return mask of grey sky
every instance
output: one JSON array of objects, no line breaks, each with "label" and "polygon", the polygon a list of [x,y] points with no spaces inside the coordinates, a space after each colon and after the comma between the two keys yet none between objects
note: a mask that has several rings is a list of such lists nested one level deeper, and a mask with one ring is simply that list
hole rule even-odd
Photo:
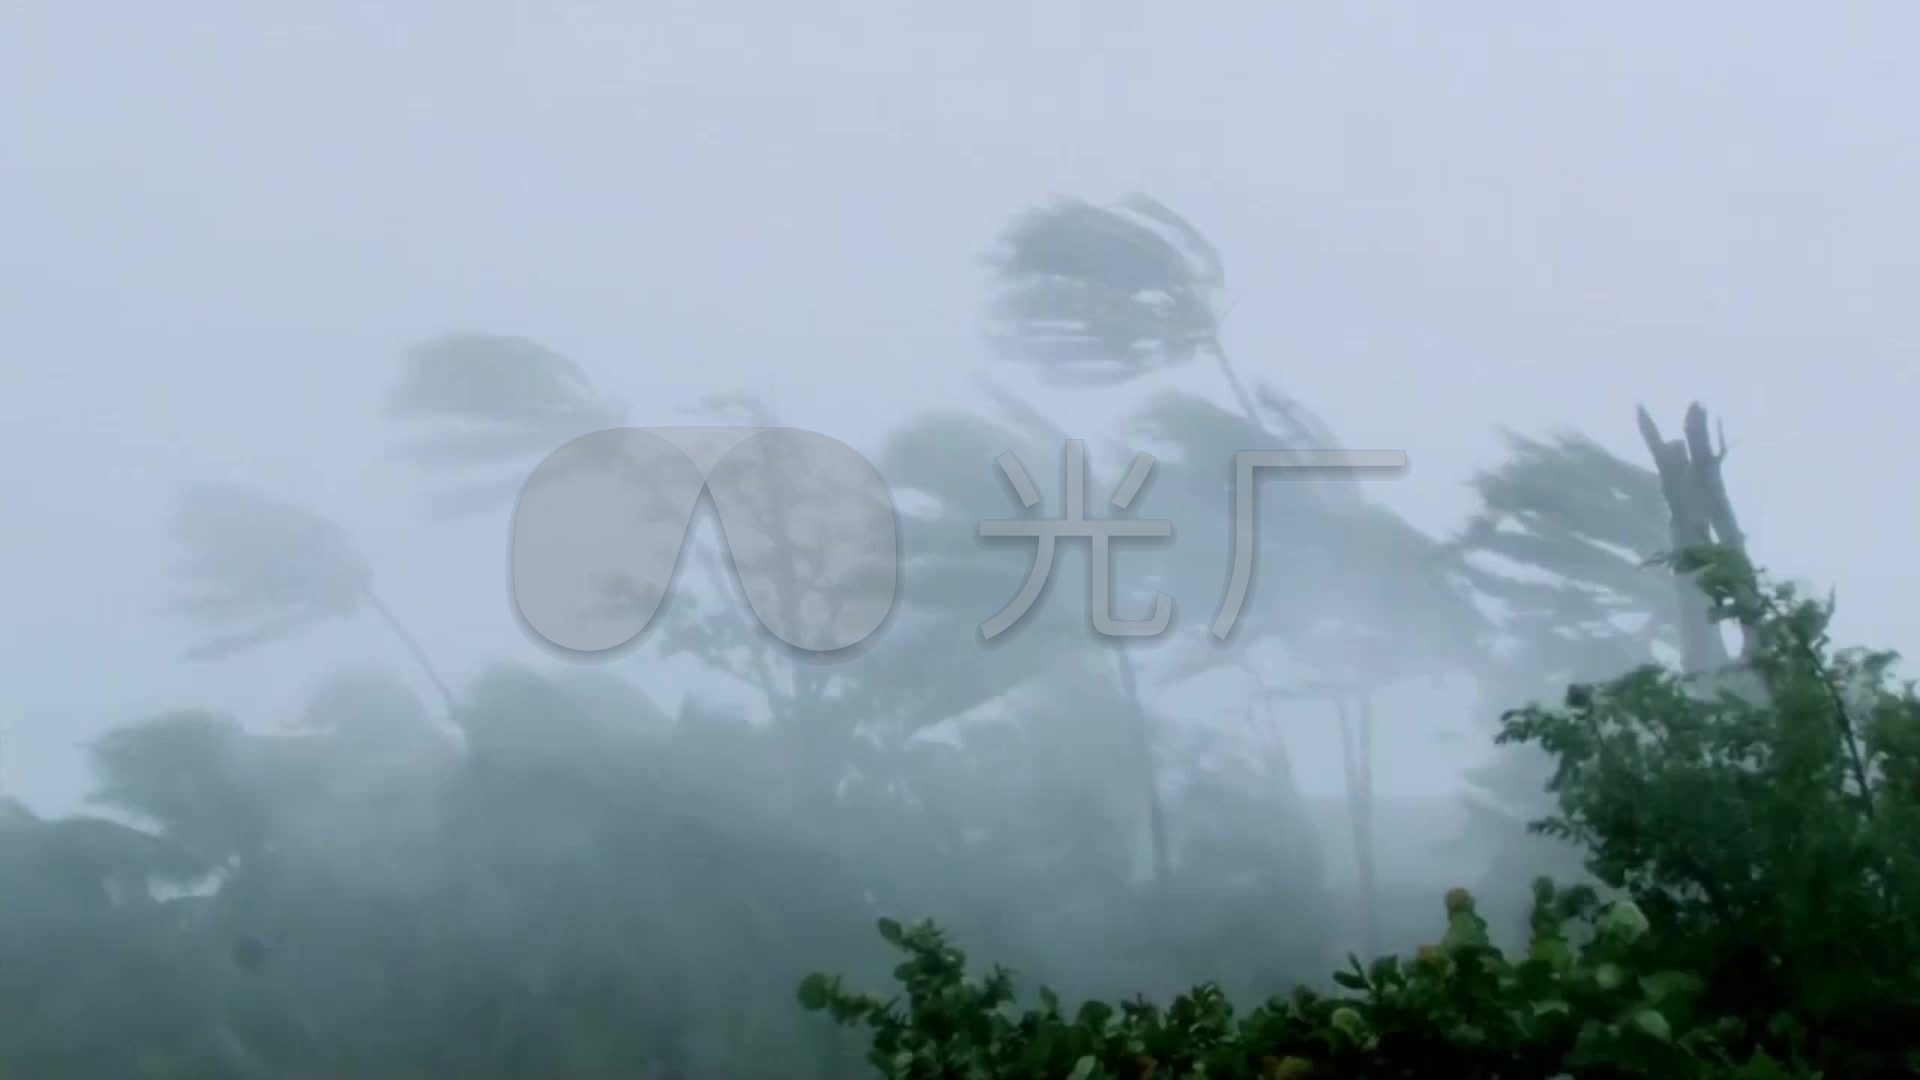
[{"label": "grey sky", "polygon": [[[1469,506],[1461,482],[1495,455],[1494,426],[1580,428],[1638,459],[1631,408],[1643,400],[1671,427],[1694,396],[1723,416],[1734,448],[1727,474],[1762,562],[1841,591],[1843,638],[1912,647],[1905,552],[1920,515],[1904,494],[1916,337],[1909,294],[1920,277],[1919,77],[1909,70],[1920,11],[1907,5],[1056,3],[420,3],[89,5],[18,0],[0,7],[0,443],[10,464],[3,556],[10,590],[0,647],[10,706],[0,724],[0,786],[38,801],[67,799],[80,783],[71,740],[163,707],[209,703],[261,717],[295,707],[312,677],[338,660],[385,661],[384,645],[351,628],[211,668],[187,666],[176,626],[152,614],[165,600],[163,509],[176,481],[209,474],[277,485],[356,528],[402,604],[467,674],[492,657],[534,657],[505,610],[498,554],[421,526],[402,483],[381,470],[377,399],[401,344],[455,326],[526,334],[577,356],[653,424],[702,391],[770,387],[792,422],[865,446],[913,406],[954,400],[980,361],[981,254],[1009,214],[1054,191],[1103,198],[1144,189],[1187,215],[1224,249],[1236,302],[1228,342],[1242,363],[1322,412],[1352,446],[1407,449],[1414,471],[1382,495],[1429,529],[1452,527]],[[1418,746],[1381,765],[1381,790],[1408,785]]]}]

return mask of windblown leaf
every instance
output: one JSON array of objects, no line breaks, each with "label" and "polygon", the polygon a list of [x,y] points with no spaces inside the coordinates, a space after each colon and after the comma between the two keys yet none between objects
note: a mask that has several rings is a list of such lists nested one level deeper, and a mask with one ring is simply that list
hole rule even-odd
[{"label": "windblown leaf", "polygon": [[[1506,607],[1510,618],[1539,619],[1567,626],[1618,633],[1621,618],[1640,620],[1657,640],[1671,634],[1672,598],[1670,578],[1645,563],[1668,545],[1667,510],[1655,473],[1622,460],[1583,436],[1565,433],[1545,442],[1508,433],[1509,460],[1474,479],[1484,508],[1451,546],[1467,561],[1480,556],[1483,564],[1464,563],[1459,574],[1474,590]],[[1618,672],[1587,672],[1586,678]]]},{"label": "windblown leaf", "polygon": [[435,516],[449,517],[491,509],[510,501],[535,463],[577,437],[623,424],[626,406],[598,392],[582,368],[573,361],[524,337],[465,332],[440,336],[415,346],[402,355],[400,375],[387,400],[388,416],[421,429],[424,434],[392,443],[390,454],[422,468],[441,472],[489,470],[493,477],[430,500]]},{"label": "windblown leaf", "polygon": [[341,528],[309,511],[247,487],[207,486],[190,489],[179,498],[174,519],[175,531],[188,555],[184,568],[190,591],[178,601],[178,610],[211,628],[234,627],[191,650],[190,656],[217,658],[289,636],[325,620],[354,615],[364,603],[371,576],[370,568]]}]

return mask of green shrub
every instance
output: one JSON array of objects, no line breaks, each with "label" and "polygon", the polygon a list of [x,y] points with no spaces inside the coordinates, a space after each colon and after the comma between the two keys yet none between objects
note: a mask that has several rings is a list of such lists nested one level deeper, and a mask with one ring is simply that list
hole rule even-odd
[{"label": "green shrub", "polygon": [[1691,679],[1650,667],[1604,685],[1571,687],[1562,708],[1520,708],[1505,716],[1500,741],[1538,745],[1553,757],[1557,813],[1534,827],[1584,847],[1589,868],[1613,895],[1536,881],[1530,941],[1522,956],[1502,955],[1464,889],[1448,894],[1445,935],[1409,960],[1389,957],[1336,974],[1338,994],[1298,990],[1239,1015],[1214,985],[1204,985],[1164,1005],[1087,1003],[1071,1015],[1044,989],[1037,1008],[1019,1008],[1007,971],[969,979],[963,955],[931,924],[881,923],[881,934],[907,957],[894,972],[903,994],[890,1001],[846,990],[837,977],[812,975],[799,988],[803,1006],[869,1030],[872,1065],[892,1078],[1296,1077],[1595,1078],[1845,1078],[1920,1075],[1920,897],[1920,704],[1911,685],[1890,685],[1891,654],[1828,654],[1829,609],[1764,582],[1734,554],[1707,549],[1676,562],[1698,572],[1720,618],[1739,620],[1748,644],[1739,670]]},{"label": "green shrub", "polygon": [[1524,957],[1507,957],[1488,943],[1486,927],[1464,889],[1448,894],[1445,934],[1408,961],[1390,957],[1334,975],[1346,992],[1326,996],[1302,989],[1239,1016],[1215,987],[1203,985],[1162,1008],[1146,1002],[1088,1003],[1070,1015],[1044,990],[1039,1008],[1018,1009],[1009,973],[996,969],[982,978],[967,977],[964,956],[929,922],[906,928],[883,919],[880,933],[906,956],[894,973],[904,995],[891,1001],[846,990],[835,977],[812,975],[799,989],[802,1006],[870,1029],[872,1065],[891,1078],[1236,1078],[1371,1077],[1546,1078],[1566,1071],[1580,1076],[1686,1078],[1780,1078],[1818,1075],[1756,1049],[1738,1055],[1730,1048],[1746,1034],[1738,1021],[1704,1015],[1696,1008],[1703,981],[1691,973],[1664,968],[1648,948],[1648,920],[1630,900],[1603,904],[1589,888],[1558,891],[1545,879],[1536,883],[1532,939]]}]

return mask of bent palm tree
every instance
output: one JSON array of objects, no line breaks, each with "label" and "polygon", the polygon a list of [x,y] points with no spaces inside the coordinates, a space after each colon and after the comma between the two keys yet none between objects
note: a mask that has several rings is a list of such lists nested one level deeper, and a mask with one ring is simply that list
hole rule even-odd
[{"label": "bent palm tree", "polygon": [[[1255,445],[1332,448],[1331,433],[1295,403],[1264,385],[1249,389],[1230,361],[1219,336],[1225,303],[1225,269],[1218,249],[1187,221],[1149,196],[1131,195],[1109,209],[1074,199],[1059,199],[1015,219],[996,258],[995,338],[1012,354],[1058,385],[1111,386],[1211,353],[1242,414],[1236,423],[1200,399],[1173,394],[1149,409],[1148,425],[1174,429],[1199,451],[1216,455],[1192,460],[1231,462],[1233,453]],[[1365,701],[1381,680],[1377,676],[1344,691],[1358,697],[1358,735],[1350,737],[1347,701],[1338,702],[1343,735],[1359,747],[1348,763],[1348,785],[1370,804],[1371,709]],[[1421,539],[1413,565],[1393,567],[1395,578],[1421,596],[1452,595],[1438,576],[1437,548]],[[1418,534],[1388,513],[1364,515],[1387,547]],[[1357,492],[1316,484],[1325,504],[1364,505]],[[1364,865],[1371,859],[1364,813],[1356,806],[1356,839]],[[1452,596],[1438,622],[1456,623],[1465,609]]]},{"label": "bent palm tree", "polygon": [[246,487],[209,485],[188,489],[179,497],[174,518],[175,531],[188,552],[184,570],[192,590],[178,605],[184,614],[211,627],[228,628],[188,652],[191,659],[217,659],[295,635],[329,620],[349,618],[371,610],[394,634],[452,710],[456,700],[419,642],[373,590],[371,568],[344,529],[311,511]]},{"label": "bent palm tree", "polygon": [[1560,433],[1541,440],[1506,432],[1509,459],[1474,479],[1482,507],[1451,546],[1464,557],[1459,567],[1468,585],[1503,609],[1502,627],[1513,640],[1514,655],[1494,673],[1493,684],[1508,694],[1600,681],[1674,653],[1691,675],[1710,671],[1727,660],[1719,630],[1707,621],[1698,587],[1656,564],[1663,552],[1712,540],[1737,548],[1744,542],[1718,471],[1721,456],[1708,445],[1706,411],[1696,404],[1686,413],[1686,439],[1666,443],[1643,408],[1637,415],[1640,430],[1659,471],[1627,462],[1582,434]]},{"label": "bent palm tree", "polygon": [[[1188,363],[1203,350],[1212,350],[1241,404],[1251,411],[1253,404],[1218,343],[1225,283],[1224,264],[1217,250],[1197,229],[1155,199],[1136,193],[1107,208],[1073,198],[1061,198],[1014,218],[991,262],[995,287],[989,332],[1003,353],[1038,370],[1042,378],[1059,385],[1090,387],[1117,385],[1157,370]],[[1119,677],[1143,725],[1146,721],[1134,663],[1126,650],[1115,650]],[[1163,882],[1171,872],[1163,834],[1156,837],[1156,874]],[[1157,794],[1152,797],[1156,820],[1160,814]]]},{"label": "bent palm tree", "polygon": [[[1564,432],[1537,439],[1506,431],[1507,459],[1473,478],[1481,507],[1450,545],[1459,557],[1454,566],[1467,586],[1497,611],[1498,638],[1480,674],[1482,713],[1493,716],[1577,684],[1606,680],[1680,650],[1680,624],[1674,580],[1650,561],[1669,544],[1668,511],[1658,475],[1627,461],[1582,434]],[[1503,746],[1485,763],[1469,771],[1466,801],[1472,828],[1490,836],[1498,852],[1492,877],[1511,878],[1513,866],[1545,863],[1571,875],[1581,872],[1580,854],[1527,834],[1526,823],[1550,813],[1554,804],[1546,789],[1552,762],[1532,747]]]},{"label": "bent palm tree", "polygon": [[[1240,618],[1233,648],[1224,652],[1211,640],[1188,638],[1167,680],[1183,680],[1231,667],[1251,675],[1260,706],[1287,699],[1320,698],[1332,701],[1340,734],[1358,874],[1370,927],[1374,891],[1373,796],[1374,692],[1406,679],[1475,666],[1483,622],[1466,597],[1444,576],[1445,553],[1433,540],[1344,482],[1289,479],[1272,484],[1258,499],[1254,562],[1260,574],[1280,578],[1262,587],[1269,600]],[[1199,398],[1169,392],[1157,398],[1139,419],[1142,433],[1171,452],[1155,505],[1181,515],[1183,540],[1215,553],[1204,565],[1177,559],[1172,565],[1187,572],[1181,592],[1212,592],[1226,584],[1220,557],[1242,541],[1224,507],[1231,505],[1233,473],[1224,467],[1237,449],[1256,443],[1266,429]],[[1253,647],[1270,642],[1310,672],[1306,685],[1269,689],[1247,660]],[[1326,446],[1324,428],[1296,410],[1288,429],[1298,433],[1288,443]]]},{"label": "bent palm tree", "polygon": [[[891,437],[879,466],[891,485],[914,502],[901,514],[905,587],[898,621],[867,668],[860,690],[871,714],[923,726],[973,714],[1014,694],[1081,673],[1090,663],[1112,671],[1104,650],[1088,649],[1084,619],[1059,600],[1027,614],[1014,638],[981,645],[981,627],[1010,596],[1007,561],[977,536],[980,522],[1007,517],[1017,506],[998,482],[992,464],[1008,452],[1031,469],[1057,460],[1068,438],[1044,417],[988,383],[984,388],[1000,407],[992,419],[948,410],[921,417]],[[1141,780],[1151,858],[1157,880],[1171,874],[1165,814],[1150,718],[1125,651],[1118,651],[1118,692],[1112,700],[1079,699],[1086,709],[1116,708],[1124,714]],[[961,641],[975,647],[954,650]]]}]

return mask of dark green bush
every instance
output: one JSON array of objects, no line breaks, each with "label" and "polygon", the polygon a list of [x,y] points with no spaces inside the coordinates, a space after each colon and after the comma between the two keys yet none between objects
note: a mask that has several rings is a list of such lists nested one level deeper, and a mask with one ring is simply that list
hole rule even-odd
[{"label": "dark green bush", "polygon": [[1920,851],[1912,840],[1920,809],[1920,703],[1910,686],[1889,683],[1890,654],[1829,654],[1827,608],[1765,583],[1733,554],[1709,550],[1687,556],[1722,617],[1739,621],[1748,643],[1739,669],[1691,679],[1650,667],[1604,685],[1572,687],[1562,708],[1526,707],[1505,716],[1500,740],[1541,746],[1558,765],[1549,786],[1561,812],[1534,827],[1580,844],[1606,893],[1536,881],[1530,941],[1522,956],[1502,955],[1464,889],[1448,894],[1445,935],[1409,960],[1388,957],[1335,975],[1342,990],[1330,995],[1300,989],[1239,1014],[1214,985],[1204,985],[1164,1005],[1087,1003],[1071,1014],[1045,989],[1036,1008],[1020,1008],[1006,970],[970,979],[963,956],[933,924],[880,923],[881,934],[906,956],[894,973],[902,993],[891,1001],[847,990],[835,976],[811,975],[799,989],[803,1006],[869,1030],[871,1064],[890,1078],[1175,1077],[1718,1078],[1842,1078],[1920,1075],[1920,948]]},{"label": "dark green bush", "polygon": [[1592,1077],[1729,1078],[1811,1077],[1817,1074],[1794,1062],[1790,1027],[1767,1033],[1788,1046],[1785,1062],[1762,1049],[1734,1050],[1749,1039],[1739,1020],[1705,1015],[1697,1008],[1704,982],[1693,973],[1665,968],[1647,941],[1647,919],[1631,901],[1602,902],[1589,888],[1556,891],[1545,879],[1537,883],[1533,935],[1525,956],[1507,957],[1488,943],[1485,926],[1464,889],[1448,894],[1445,935],[1407,961],[1391,957],[1335,974],[1346,993],[1325,996],[1303,989],[1260,1005],[1241,1017],[1215,987],[1202,986],[1161,1007],[1140,1000],[1115,1006],[1092,1001],[1070,1015],[1044,990],[1039,1008],[1017,1009],[1011,977],[1003,970],[968,979],[962,954],[929,922],[908,928],[883,920],[880,932],[906,955],[895,973],[905,999],[890,1001],[845,990],[837,979],[816,974],[801,985],[802,1005],[871,1029],[871,1061],[885,1076],[897,1078],[1127,1077],[1371,1077],[1546,1078],[1563,1072]]}]

